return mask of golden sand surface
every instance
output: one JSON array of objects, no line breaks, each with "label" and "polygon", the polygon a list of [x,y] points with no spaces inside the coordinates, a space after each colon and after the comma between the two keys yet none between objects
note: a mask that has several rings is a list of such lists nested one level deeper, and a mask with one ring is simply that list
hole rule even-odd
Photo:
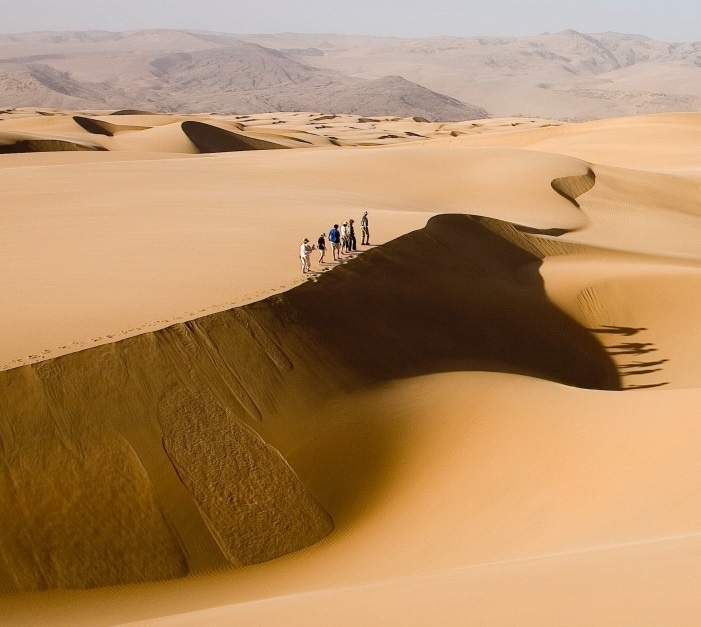
[{"label": "golden sand surface", "polygon": [[[406,119],[291,112],[248,116],[178,115],[22,109],[0,114],[2,342],[0,346],[0,621],[7,624],[291,625],[424,624],[689,624],[699,617],[701,429],[696,313],[701,310],[701,114],[667,114],[572,124],[520,117],[445,124]],[[312,274],[301,274],[298,245],[350,217],[358,221],[369,212],[372,245],[321,266],[312,252]]]}]

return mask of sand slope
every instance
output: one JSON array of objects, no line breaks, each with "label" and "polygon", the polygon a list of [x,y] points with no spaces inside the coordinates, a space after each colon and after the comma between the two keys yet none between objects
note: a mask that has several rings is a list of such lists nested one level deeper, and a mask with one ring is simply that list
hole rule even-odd
[{"label": "sand slope", "polygon": [[[107,150],[0,155],[3,208],[4,371],[0,373],[0,497],[7,515],[0,526],[0,607],[11,624],[278,624],[564,624],[649,624],[693,622],[698,614],[699,534],[699,353],[701,337],[692,321],[701,309],[700,165],[691,148],[699,117],[677,115],[565,125],[499,120],[443,125],[418,121],[296,114],[244,118],[117,116],[85,111],[82,125],[60,111],[41,116],[31,111],[6,114],[3,142],[25,137],[90,142]],[[369,210],[373,245],[338,263],[301,277],[296,256],[299,240]],[[183,125],[203,140],[266,135],[287,148],[200,154]],[[313,138],[290,150],[290,137]]]}]

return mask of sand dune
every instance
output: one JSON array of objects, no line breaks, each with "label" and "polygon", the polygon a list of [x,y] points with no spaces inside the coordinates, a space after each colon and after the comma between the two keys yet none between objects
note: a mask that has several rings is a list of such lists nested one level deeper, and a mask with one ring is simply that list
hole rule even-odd
[{"label": "sand dune", "polygon": [[[437,123],[405,118],[306,113],[227,116],[25,109],[0,114],[3,268],[0,422],[0,581],[2,618],[11,624],[387,624],[649,624],[693,622],[698,614],[699,534],[699,354],[701,339],[692,320],[701,308],[701,165],[695,152],[698,114],[675,114],[568,124],[533,118]],[[373,244],[322,268],[313,254],[313,275],[301,276],[297,256],[299,241],[368,210]],[[93,151],[55,151],[60,142],[91,147]],[[46,142],[45,151],[16,152],[31,141]]]}]

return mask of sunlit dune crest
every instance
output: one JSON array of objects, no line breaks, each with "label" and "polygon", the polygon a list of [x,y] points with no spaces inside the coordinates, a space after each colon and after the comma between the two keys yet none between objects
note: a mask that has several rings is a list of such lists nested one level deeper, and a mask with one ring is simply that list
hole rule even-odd
[{"label": "sunlit dune crest", "polygon": [[[2,192],[3,341],[0,347],[0,608],[8,624],[283,624],[287,625],[428,624],[684,624],[698,618],[701,524],[700,334],[693,321],[701,314],[701,113],[673,113],[573,123],[527,116],[436,123],[418,113],[404,117],[312,112],[225,115],[27,107],[0,112],[0,188]],[[353,218],[358,250],[321,263],[314,249],[309,274],[300,271],[299,244]],[[369,217],[370,244],[361,244],[360,219]]]}]

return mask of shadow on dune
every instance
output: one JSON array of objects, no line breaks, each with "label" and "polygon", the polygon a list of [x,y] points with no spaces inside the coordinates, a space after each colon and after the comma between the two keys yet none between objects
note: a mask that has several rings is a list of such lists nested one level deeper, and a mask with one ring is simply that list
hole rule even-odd
[{"label": "shadow on dune", "polygon": [[281,144],[252,137],[233,131],[229,131],[213,125],[195,121],[185,121],[180,125],[183,131],[201,153],[211,153],[241,151],[283,149],[288,147]]},{"label": "shadow on dune", "polygon": [[160,115],[156,113],[143,110],[127,109],[120,110],[112,112],[110,115],[118,116],[123,115],[131,116],[132,115]]},{"label": "shadow on dune", "polygon": [[[541,258],[496,234],[489,227],[493,221],[461,215],[446,215],[432,218],[426,227],[364,254],[356,260],[284,295],[285,306],[294,314],[294,324],[289,326],[290,332],[314,338],[324,359],[338,362],[365,379],[381,380],[454,370],[485,370],[524,374],[579,387],[615,390],[621,389],[616,367],[600,343],[587,331],[548,301],[537,269]],[[256,309],[270,306],[268,300],[250,307]]]},{"label": "shadow on dune", "polygon": [[5,145],[0,145],[0,154],[39,152],[70,151],[104,151],[105,149],[101,147],[62,140],[33,140],[21,140],[11,144]]},{"label": "shadow on dune", "polygon": [[556,192],[570,201],[576,206],[580,207],[577,198],[593,188],[596,182],[596,175],[589,167],[586,175],[579,175],[557,178],[551,182],[551,186]]},{"label": "shadow on dune", "polygon": [[[265,300],[110,344],[0,373],[0,593],[53,588],[80,588],[163,579],[220,568],[263,562],[315,543],[331,531],[334,523],[284,459],[259,433],[273,434],[301,456],[328,455],[305,418],[309,403],[393,378],[453,370],[489,370],[522,374],[587,388],[620,389],[617,370],[598,341],[547,301],[538,272],[538,242],[499,223],[455,215],[433,218],[426,227],[366,253],[314,281]],[[348,500],[368,498],[365,490],[378,478],[368,471],[364,484],[357,478],[356,493],[337,497]],[[294,444],[290,424],[301,433],[307,444]]]},{"label": "shadow on dune", "polygon": [[73,120],[80,126],[89,133],[103,135],[110,137],[121,131],[145,130],[151,127],[132,125],[118,125],[103,121],[81,116],[73,116]]}]

